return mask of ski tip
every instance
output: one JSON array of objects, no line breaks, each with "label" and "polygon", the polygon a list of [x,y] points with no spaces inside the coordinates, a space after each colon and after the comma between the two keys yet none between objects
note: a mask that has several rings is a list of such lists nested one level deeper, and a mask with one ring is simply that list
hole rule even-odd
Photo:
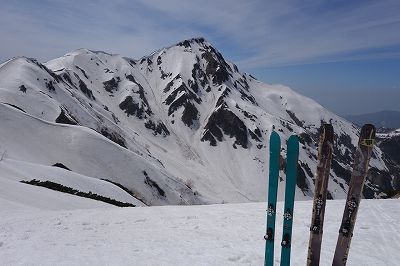
[{"label": "ski tip", "polygon": [[[296,151],[296,153],[298,153],[299,147],[299,140],[297,136],[298,135],[291,135],[288,140],[287,144],[288,146],[288,150]],[[292,148],[289,148],[290,147]]]},{"label": "ski tip", "polygon": [[270,138],[273,139],[280,139],[280,138],[279,134],[275,131],[272,131]]},{"label": "ski tip", "polygon": [[325,123],[321,125],[320,132],[320,136],[323,136],[323,140],[324,139],[332,143],[333,141],[334,134],[334,130],[332,124],[329,124]]},{"label": "ski tip", "polygon": [[296,135],[291,135],[288,140],[288,143],[294,143],[295,144],[299,142],[298,136]]},{"label": "ski tip", "polygon": [[270,148],[278,151],[280,150],[281,142],[279,134],[277,132],[273,131],[271,134],[270,139]]},{"label": "ski tip", "polygon": [[361,129],[360,135],[359,142],[360,145],[372,147],[374,144],[375,137],[376,131],[375,126],[371,124],[364,124],[362,128]]},{"label": "ski tip", "polygon": [[376,136],[375,135],[376,130],[374,125],[370,124],[364,124],[361,130],[361,132],[360,136],[371,138]]}]

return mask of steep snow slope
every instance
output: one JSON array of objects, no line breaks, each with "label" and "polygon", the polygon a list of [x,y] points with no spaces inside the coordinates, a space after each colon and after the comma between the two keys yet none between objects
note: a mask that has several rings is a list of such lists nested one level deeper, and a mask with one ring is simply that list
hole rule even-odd
[{"label": "steep snow slope", "polygon": [[[179,183],[172,179],[161,169],[135,154],[115,144],[94,131],[83,127],[51,123],[32,117],[4,104],[0,104],[0,124],[0,140],[6,159],[19,160],[36,164],[52,165],[60,162],[75,172],[85,175],[114,181],[131,190],[135,196],[146,204],[159,204],[163,203],[178,204],[184,201],[188,203],[200,202],[185,185]],[[42,180],[46,176],[50,176],[53,171],[45,172],[41,173],[36,179]],[[19,169],[13,171],[18,172],[22,170],[18,165],[14,166]],[[8,167],[12,171],[13,166],[9,163]],[[31,177],[35,178],[34,173],[30,173]],[[170,188],[164,190],[160,186]]]},{"label": "steep snow slope", "polygon": [[[147,204],[188,203],[207,203],[261,201],[266,199],[268,163],[268,139],[273,127],[279,132],[283,144],[290,134],[298,134],[301,142],[297,199],[311,198],[314,189],[312,177],[316,167],[318,129],[322,121],[332,123],[336,133],[335,153],[329,186],[329,198],[344,198],[351,173],[351,164],[358,134],[358,128],[327,110],[311,99],[302,96],[287,87],[261,83],[248,74],[240,72],[236,65],[227,61],[212,45],[202,38],[196,38],[162,49],[140,59],[135,60],[103,52],[80,49],[42,65],[33,59],[17,58],[0,65],[0,102],[18,107],[30,115],[51,122],[75,124],[82,127],[91,128],[114,142],[107,142],[112,153],[107,157],[104,153],[97,155],[101,163],[91,163],[92,144],[67,151],[57,159],[77,173],[114,180],[143,195],[143,199]],[[377,146],[371,161],[371,169],[363,196],[370,198],[383,196],[388,192],[395,190],[399,174],[398,168],[392,167],[392,160]],[[13,158],[48,165],[52,162],[51,153],[42,152],[36,156],[37,149],[28,151],[29,158],[19,151]],[[36,145],[46,147],[39,131],[32,128],[29,138],[35,136]],[[85,157],[76,157],[89,162],[68,162],[81,149],[87,149]],[[118,170],[105,169],[104,163],[112,158]],[[159,196],[161,190],[176,195],[170,200]],[[74,135],[78,127],[68,127],[69,134]],[[141,165],[145,160],[146,170],[128,165]],[[141,171],[151,172],[149,181]],[[282,170],[280,189],[285,181]],[[54,135],[54,143],[63,139]],[[281,155],[285,158],[285,144]],[[21,118],[15,117],[15,122]]]},{"label": "steep snow slope", "polygon": [[[3,265],[24,265],[28,264],[41,265],[80,265],[84,264],[95,265],[242,265],[262,265],[264,257],[265,203],[249,203],[200,206],[173,206],[138,208],[105,208],[85,210],[51,211],[14,208],[8,210],[0,207],[0,255]],[[362,200],[351,246],[347,265],[352,266],[362,265],[369,266],[381,265],[386,266],[397,265],[400,258],[400,247],[398,222],[400,218],[399,200]],[[306,261],[312,201],[302,201],[295,204],[291,265],[305,265]],[[341,200],[327,201],[327,205],[320,266],[331,265],[342,213],[345,202]],[[276,243],[280,243],[283,205],[279,202],[277,208],[277,232]],[[280,254],[280,245],[276,245],[275,254],[275,264],[279,266]],[[0,200],[0,206],[5,205]]]}]

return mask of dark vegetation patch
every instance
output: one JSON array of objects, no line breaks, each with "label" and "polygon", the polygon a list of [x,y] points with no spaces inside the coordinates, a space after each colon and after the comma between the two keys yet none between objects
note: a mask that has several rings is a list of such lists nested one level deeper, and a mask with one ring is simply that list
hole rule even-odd
[{"label": "dark vegetation patch", "polygon": [[76,125],[78,124],[74,118],[69,114],[67,115],[65,111],[62,108],[60,114],[55,121],[57,123],[65,124]]},{"label": "dark vegetation patch", "polygon": [[19,85],[19,90],[24,93],[26,93],[27,89],[25,86],[26,85],[21,85],[20,87]]},{"label": "dark vegetation patch", "polygon": [[103,128],[100,129],[100,133],[104,136],[122,147],[127,148],[125,139],[119,134],[108,129],[103,127]]},{"label": "dark vegetation patch", "polygon": [[223,133],[227,135],[232,138],[236,138],[233,146],[235,149],[237,144],[247,149],[248,145],[247,129],[243,122],[231,111],[227,107],[225,103],[222,107],[212,113],[212,115],[210,116],[204,129],[204,133],[200,141],[209,141],[211,146],[216,146],[217,140],[221,142],[222,141]]},{"label": "dark vegetation patch", "polygon": [[117,91],[118,89],[118,82],[115,78],[111,78],[110,80],[103,82],[104,87],[107,92],[112,93],[114,92],[112,91]]},{"label": "dark vegetation patch", "polygon": [[157,123],[157,124],[150,120],[145,123],[145,127],[152,130],[154,135],[156,136],[158,134],[165,136],[170,135],[170,133],[166,127],[162,122]]},{"label": "dark vegetation patch", "polygon": [[63,164],[61,163],[56,163],[52,165],[52,166],[61,168],[66,170],[71,171],[71,169],[70,169]]},{"label": "dark vegetation patch", "polygon": [[137,195],[136,194],[136,193],[122,185],[116,182],[112,181],[108,179],[100,179],[102,180],[110,183],[120,188],[136,199],[140,201],[146,205],[146,202],[145,204],[144,199],[142,199]]},{"label": "dark vegetation patch", "polygon": [[154,181],[149,177],[146,171],[143,171],[144,177],[145,175],[145,179],[144,183],[146,184],[156,191],[160,196],[165,197],[165,191]]},{"label": "dark vegetation patch", "polygon": [[51,92],[54,92],[55,90],[55,89],[54,85],[52,81],[49,81],[44,84],[46,84],[46,88]]},{"label": "dark vegetation patch", "polygon": [[135,207],[135,205],[130,203],[122,202],[106,197],[90,192],[84,192],[62,185],[54,182],[48,181],[42,181],[34,179],[28,181],[21,180],[20,182],[27,184],[44,187],[50,189],[65,193],[70,194],[81,197],[93,199],[99,201],[105,202],[119,207]]},{"label": "dark vegetation patch", "polygon": [[25,111],[21,108],[15,105],[8,103],[3,103],[17,109],[25,113],[27,112]]},{"label": "dark vegetation patch", "polygon": [[92,92],[86,85],[83,81],[79,79],[79,87],[82,92],[90,99],[95,100],[95,98]]}]

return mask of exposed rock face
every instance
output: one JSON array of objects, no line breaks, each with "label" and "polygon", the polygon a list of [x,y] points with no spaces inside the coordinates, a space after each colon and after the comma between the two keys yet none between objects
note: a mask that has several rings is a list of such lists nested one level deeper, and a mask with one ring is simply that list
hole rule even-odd
[{"label": "exposed rock face", "polygon": [[226,135],[230,137],[235,139],[233,146],[235,149],[237,144],[247,149],[248,145],[247,129],[243,122],[231,111],[227,107],[226,105],[222,105],[211,115],[204,129],[204,133],[201,139],[203,141],[209,141],[211,146],[216,146],[217,139],[219,142],[223,141],[223,136]]},{"label": "exposed rock face", "polygon": [[119,79],[111,78],[113,79],[111,79],[107,81],[103,82],[104,86],[104,88],[107,92],[112,93],[113,93],[113,92],[118,90],[118,85]]}]

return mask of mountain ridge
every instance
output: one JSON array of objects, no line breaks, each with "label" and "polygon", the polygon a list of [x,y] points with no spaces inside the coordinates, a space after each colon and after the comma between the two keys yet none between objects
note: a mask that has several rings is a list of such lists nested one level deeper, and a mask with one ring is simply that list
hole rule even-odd
[{"label": "mountain ridge", "polygon": [[345,118],[350,121],[360,126],[361,125],[369,122],[374,124],[379,128],[388,128],[393,129],[400,128],[400,113],[399,111],[389,110],[383,110],[383,111],[367,113],[366,114],[352,115],[346,115]]},{"label": "mountain ridge", "polygon": [[[70,123],[80,127],[88,128],[109,139],[118,146],[135,154],[147,162],[143,168],[132,155],[127,161],[139,166],[132,177],[128,177],[122,163],[115,161],[119,149],[113,149],[114,156],[109,156],[109,165],[104,163],[103,149],[110,150],[103,140],[99,140],[101,148],[87,147],[98,152],[92,159],[105,165],[94,163],[91,169],[85,169],[77,162],[71,164],[72,154],[59,156],[57,162],[68,166],[72,171],[97,178],[104,178],[120,184],[141,194],[144,201],[149,205],[263,201],[266,195],[268,164],[267,156],[269,135],[274,126],[284,141],[292,134],[298,134],[301,142],[301,152],[299,162],[299,180],[297,186],[297,199],[311,198],[313,193],[313,171],[316,167],[316,161],[319,125],[323,122],[332,122],[336,133],[335,158],[333,162],[329,186],[331,198],[345,198],[354,150],[357,144],[358,128],[323,107],[313,100],[299,94],[286,86],[265,84],[240,71],[236,65],[228,61],[204,38],[192,38],[154,52],[137,60],[101,52],[95,53],[87,49],[79,49],[43,64],[28,58],[21,58],[10,70],[4,62],[0,68],[0,101],[20,108],[30,115],[46,121]],[[394,180],[398,180],[398,174],[389,157],[385,157],[379,147],[375,147],[370,173],[363,196],[370,198],[379,197],[395,189]],[[16,150],[13,159],[22,159],[45,165],[49,163],[49,157],[37,162],[33,152],[30,158]],[[11,150],[16,149],[9,140],[3,138],[1,142]],[[284,185],[284,174],[281,170],[282,183],[280,187]],[[101,176],[101,171],[112,176]],[[92,135],[96,140],[102,137]],[[66,149],[71,143],[64,143]],[[286,150],[281,152],[284,159]]]}]

